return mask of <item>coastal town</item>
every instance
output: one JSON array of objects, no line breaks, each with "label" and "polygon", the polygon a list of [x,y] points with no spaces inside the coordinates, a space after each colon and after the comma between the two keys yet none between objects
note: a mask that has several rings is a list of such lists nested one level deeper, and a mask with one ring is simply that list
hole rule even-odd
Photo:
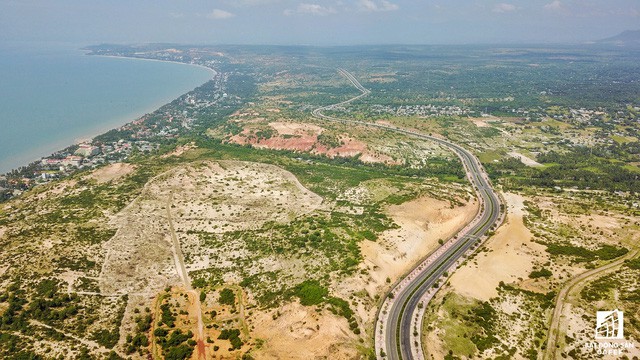
[{"label": "coastal town", "polygon": [[[240,101],[237,97],[229,96],[225,93],[225,84],[229,75],[216,72],[213,78],[201,86],[156,110],[118,128],[97,136],[90,140],[72,145],[64,149],[0,176],[0,201],[14,197],[31,188],[58,179],[66,177],[79,171],[96,168],[106,164],[127,161],[131,156],[156,152],[164,145],[172,143],[180,136],[192,130],[199,117],[206,114],[215,113]],[[213,66],[212,61],[207,61],[205,66]],[[175,62],[182,59],[170,59]]]},{"label": "coastal town", "polygon": [[[239,70],[230,65],[224,54],[215,48],[201,47],[188,47],[172,48],[147,46],[143,49],[127,47],[119,49],[97,47],[88,48],[93,55],[139,58],[185,63],[212,69],[214,74],[211,80],[168,104],[129,123],[81,143],[72,145],[64,149],[0,176],[0,201],[10,199],[35,186],[88,169],[92,169],[110,163],[127,161],[131,156],[156,152],[175,143],[180,136],[194,132],[198,126],[233,113],[229,109],[242,103],[241,92],[227,90],[230,76],[242,77],[245,70]],[[423,119],[447,117],[458,118],[484,118],[489,119],[510,118],[525,125],[536,123],[548,119],[585,128],[600,129],[603,135],[587,138],[576,136],[562,141],[570,146],[634,147],[637,143],[624,140],[640,138],[636,125],[640,107],[630,103],[626,108],[616,109],[554,106],[544,107],[539,105],[523,106],[513,97],[465,99],[440,94],[429,103],[394,106],[382,103],[372,104],[367,112],[374,116],[396,116]],[[337,106],[330,110],[337,115],[349,113],[349,109]],[[558,129],[540,126],[542,132],[554,132]],[[640,149],[629,148],[630,153],[640,153]],[[543,91],[537,95],[546,96],[551,92]],[[307,104],[304,109],[313,107]]]}]

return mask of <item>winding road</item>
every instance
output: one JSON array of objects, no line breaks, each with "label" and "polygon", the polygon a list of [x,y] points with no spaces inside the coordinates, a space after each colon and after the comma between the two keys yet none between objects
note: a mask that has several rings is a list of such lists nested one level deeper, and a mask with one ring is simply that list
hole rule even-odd
[{"label": "winding road", "polygon": [[446,140],[389,125],[338,118],[322,114],[326,110],[331,110],[369,95],[370,91],[360,84],[354,76],[344,69],[338,69],[339,73],[345,77],[362,93],[345,101],[332,105],[321,107],[313,111],[313,115],[320,119],[335,122],[373,127],[404,134],[414,137],[435,142],[453,151],[461,159],[467,177],[473,186],[480,203],[480,210],[477,215],[466,227],[419,263],[400,281],[394,287],[383,303],[376,322],[375,332],[376,352],[378,359],[406,360],[411,359],[423,359],[420,331],[423,311],[426,303],[434,293],[433,288],[445,273],[455,269],[459,260],[485,237],[486,233],[504,217],[500,198],[492,187],[484,169],[477,158],[461,146]]}]

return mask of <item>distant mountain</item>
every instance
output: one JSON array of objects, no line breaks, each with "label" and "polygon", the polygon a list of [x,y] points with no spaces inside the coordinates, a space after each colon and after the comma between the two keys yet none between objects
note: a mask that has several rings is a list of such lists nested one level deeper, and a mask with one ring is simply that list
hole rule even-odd
[{"label": "distant mountain", "polygon": [[597,43],[602,44],[608,44],[621,46],[625,46],[640,47],[640,30],[626,30],[619,34],[608,38],[597,41]]}]

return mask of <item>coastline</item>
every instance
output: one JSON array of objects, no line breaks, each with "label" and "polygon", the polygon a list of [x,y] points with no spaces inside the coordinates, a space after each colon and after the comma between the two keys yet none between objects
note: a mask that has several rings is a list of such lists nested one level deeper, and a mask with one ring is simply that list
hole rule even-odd
[{"label": "coastline", "polygon": [[[78,136],[74,136],[74,140],[66,139],[62,139],[50,144],[45,144],[32,149],[17,156],[12,156],[16,161],[7,161],[6,168],[0,168],[0,175],[7,174],[22,167],[27,166],[51,155],[56,152],[84,141],[89,141],[95,137],[113,129],[117,129],[130,123],[145,115],[155,111],[174,100],[182,96],[187,93],[182,93],[167,101],[162,99],[143,109],[137,110],[125,115],[119,116],[103,123],[96,124],[93,128]],[[211,75],[206,81],[195,86],[196,88],[211,80],[218,72],[206,66],[173,61],[120,56],[100,55],[88,55],[85,50],[79,50],[83,52],[82,56],[95,56],[99,57],[149,61],[177,64],[202,68],[208,70]]]},{"label": "coastline", "polygon": [[[218,74],[214,69],[207,67],[203,65],[189,63],[167,60],[151,59],[135,57],[120,56],[112,55],[94,55],[85,53],[85,56],[90,56],[110,58],[123,59],[132,60],[130,59],[137,60],[145,61],[160,62],[167,63],[178,64],[197,67],[205,69],[213,73],[213,77]],[[88,51],[87,49],[82,51]]]},{"label": "coastline", "polygon": [[84,134],[77,136],[72,140],[67,139],[63,139],[51,144],[46,144],[33,149],[18,157],[15,161],[16,165],[9,165],[12,167],[7,170],[0,169],[0,175],[5,174],[38,161],[66,148],[73,145],[92,140],[93,138],[111,130],[117,129],[147,114],[157,110],[168,103],[159,100],[159,105],[155,104],[151,106],[146,110],[140,112],[136,112],[113,119],[113,124],[107,124],[88,131]]}]

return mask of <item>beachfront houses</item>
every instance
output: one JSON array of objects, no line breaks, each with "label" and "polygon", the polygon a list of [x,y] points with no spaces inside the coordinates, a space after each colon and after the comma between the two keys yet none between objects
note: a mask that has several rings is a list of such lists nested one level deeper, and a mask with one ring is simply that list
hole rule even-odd
[{"label": "beachfront houses", "polygon": [[76,155],[84,157],[88,157],[96,155],[100,153],[100,148],[96,146],[94,146],[90,144],[80,144],[79,147],[74,153]]}]

